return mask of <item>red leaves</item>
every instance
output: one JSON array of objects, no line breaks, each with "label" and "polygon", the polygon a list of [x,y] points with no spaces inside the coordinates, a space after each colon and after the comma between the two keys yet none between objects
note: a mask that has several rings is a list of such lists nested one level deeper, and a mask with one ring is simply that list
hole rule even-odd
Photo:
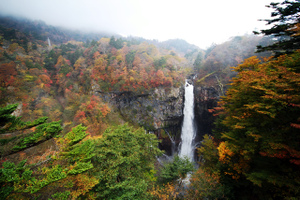
[{"label": "red leaves", "polygon": [[291,123],[291,127],[295,128],[300,129],[300,124]]},{"label": "red leaves", "polygon": [[78,121],[83,118],[86,118],[85,112],[83,111],[78,111],[80,112],[76,112],[78,113],[76,114],[74,119],[76,120],[74,121]]},{"label": "red leaves", "polygon": [[12,60],[10,63],[5,63],[1,64],[0,69],[0,81],[6,85],[1,84],[1,86],[5,86],[6,87],[11,85],[15,82],[16,78],[15,77],[17,74],[17,72],[15,68],[15,64]]}]

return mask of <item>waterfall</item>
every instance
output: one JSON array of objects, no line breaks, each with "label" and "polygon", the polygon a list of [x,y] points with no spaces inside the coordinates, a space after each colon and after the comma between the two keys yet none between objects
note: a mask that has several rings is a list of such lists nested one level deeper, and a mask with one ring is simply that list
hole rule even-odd
[{"label": "waterfall", "polygon": [[48,42],[48,47],[51,47],[51,43],[49,38],[49,36],[47,40]]},{"label": "waterfall", "polygon": [[180,157],[187,157],[192,161],[193,161],[194,151],[193,141],[196,135],[194,125],[194,91],[193,93],[194,88],[192,84],[189,84],[187,80],[186,79],[185,88],[185,93],[184,112],[184,116],[182,129],[181,136],[181,148],[179,154]]}]

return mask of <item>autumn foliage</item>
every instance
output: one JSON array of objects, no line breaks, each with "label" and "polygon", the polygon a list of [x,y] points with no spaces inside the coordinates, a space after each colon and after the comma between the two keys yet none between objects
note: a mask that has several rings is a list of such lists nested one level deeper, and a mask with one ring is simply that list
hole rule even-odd
[{"label": "autumn foliage", "polygon": [[241,181],[246,180],[253,184],[254,196],[259,194],[262,190],[267,190],[274,187],[279,192],[272,195],[284,195],[295,196],[299,195],[296,188],[300,185],[299,179],[300,155],[299,143],[300,139],[299,135],[300,87],[300,71],[299,67],[300,59],[300,51],[296,51],[294,54],[281,56],[275,59],[271,58],[267,59],[263,62],[255,57],[248,58],[241,64],[233,69],[239,74],[233,79],[229,89],[219,104],[219,108],[215,110],[221,119],[219,123],[217,135],[221,141],[218,145],[218,155],[220,163],[224,166],[223,173],[233,179],[237,179]]}]

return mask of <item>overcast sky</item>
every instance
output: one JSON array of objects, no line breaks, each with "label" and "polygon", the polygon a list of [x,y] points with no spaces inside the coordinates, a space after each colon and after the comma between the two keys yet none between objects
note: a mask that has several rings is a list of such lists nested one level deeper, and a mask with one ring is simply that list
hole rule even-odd
[{"label": "overcast sky", "polygon": [[[183,39],[202,48],[207,48],[213,43],[219,43],[228,40],[230,37],[247,33],[251,34],[253,30],[259,30],[264,29],[265,22],[259,22],[258,19],[269,19],[272,9],[264,7],[273,1],[271,0],[253,0],[249,1],[243,0],[46,0],[0,0],[0,13],[4,15],[15,15],[25,17],[36,20],[43,20],[48,24],[80,29],[89,29],[114,32],[126,36],[130,35],[143,37],[147,39],[157,39],[161,41],[178,38]],[[278,0],[273,0],[274,2],[278,2]]]}]

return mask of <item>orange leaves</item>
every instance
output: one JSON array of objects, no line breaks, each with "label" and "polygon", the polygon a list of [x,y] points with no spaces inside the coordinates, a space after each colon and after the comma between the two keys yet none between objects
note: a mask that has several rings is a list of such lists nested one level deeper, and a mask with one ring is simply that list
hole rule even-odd
[{"label": "orange leaves", "polygon": [[97,51],[93,54],[93,58],[95,59],[99,58],[101,54]]},{"label": "orange leaves", "polygon": [[179,193],[179,192],[176,191],[175,186],[171,183],[167,183],[167,184],[161,187],[156,186],[155,188],[154,186],[150,192],[150,193],[152,196],[154,198],[158,200],[175,200]]},{"label": "orange leaves", "polygon": [[226,142],[221,142],[218,148],[216,149],[218,149],[219,159],[222,163],[228,163],[230,162],[230,158],[235,154],[227,147],[228,145],[228,143]]},{"label": "orange leaves", "polygon": [[73,187],[73,191],[71,192],[72,198],[72,199],[76,199],[81,195],[83,195],[90,191],[95,185],[99,183],[99,181],[97,178],[93,177],[83,174],[78,174],[71,179],[73,179],[72,181],[74,185]]},{"label": "orange leaves", "polygon": [[101,108],[100,106],[100,110],[101,112],[103,117],[106,117],[107,114],[110,113],[110,109],[105,103]]},{"label": "orange leaves", "polygon": [[39,77],[43,83],[50,83],[51,81],[50,77],[44,74],[40,75]]}]

